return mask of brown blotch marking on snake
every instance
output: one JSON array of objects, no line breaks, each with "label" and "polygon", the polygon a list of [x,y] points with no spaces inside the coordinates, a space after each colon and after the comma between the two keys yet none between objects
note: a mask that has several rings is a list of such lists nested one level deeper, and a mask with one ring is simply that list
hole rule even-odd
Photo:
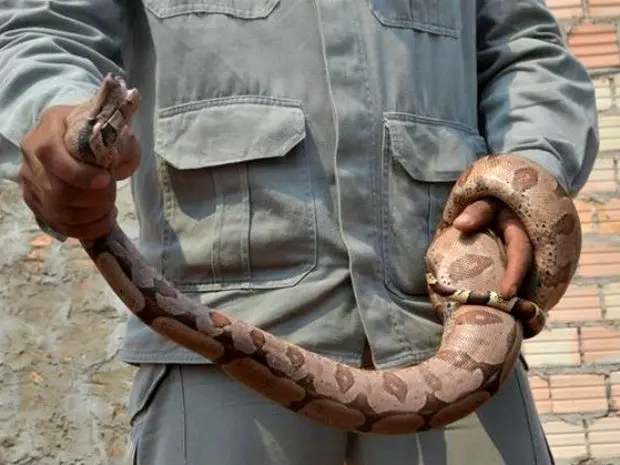
[{"label": "brown blotch marking on snake", "polygon": [[382,377],[383,379],[383,386],[384,390],[396,398],[401,403],[405,402],[408,392],[408,388],[405,382],[395,374],[390,372],[385,372]]},{"label": "brown blotch marking on snake", "polygon": [[355,379],[350,368],[342,364],[338,364],[336,369],[335,376],[336,381],[341,392],[344,393],[348,392],[354,384]]},{"label": "brown blotch marking on snake", "polygon": [[426,364],[422,364],[418,367],[425,381],[432,391],[439,391],[442,386],[442,380],[429,370]]},{"label": "brown blotch marking on snake", "polygon": [[214,327],[221,329],[231,325],[232,321],[225,315],[219,312],[215,311],[211,311],[210,314],[211,320]]},{"label": "brown blotch marking on snake", "polygon": [[300,349],[293,346],[289,346],[285,353],[287,357],[291,363],[292,367],[297,370],[302,367],[305,362],[305,357],[303,353]]},{"label": "brown blotch marking on snake", "polygon": [[479,364],[470,357],[464,352],[450,349],[447,348],[439,350],[435,357],[438,359],[444,361],[454,366],[467,371],[473,371],[479,368]]},{"label": "brown blotch marking on snake", "polygon": [[502,324],[503,322],[502,318],[498,315],[494,315],[491,311],[480,309],[472,309],[465,312],[459,312],[454,315],[454,324],[492,325],[490,324]]},{"label": "brown blotch marking on snake", "polygon": [[285,406],[289,406],[305,398],[306,394],[305,390],[299,386],[293,381],[275,374],[266,366],[248,357],[238,357],[227,363],[220,365],[222,370],[229,375],[261,393],[265,396]]},{"label": "brown blotch marking on snake", "polygon": [[152,280],[154,281],[155,292],[165,297],[175,297],[179,294],[177,292],[171,285],[164,281],[156,279]]},{"label": "brown blotch marking on snake", "polygon": [[466,254],[463,256],[453,261],[448,268],[448,274],[452,280],[459,281],[474,277],[479,275],[487,268],[493,264],[493,261],[490,257],[476,254]]},{"label": "brown blotch marking on snake", "polygon": [[565,235],[569,235],[573,233],[576,227],[578,226],[576,218],[572,215],[566,212],[552,227],[552,233]]},{"label": "brown blotch marking on snake", "polygon": [[358,393],[354,399],[348,403],[348,407],[349,406],[358,410],[366,415],[373,415],[374,410],[368,401],[368,395],[364,393]]},{"label": "brown blotch marking on snake", "polygon": [[440,428],[454,421],[474,412],[491,398],[491,394],[486,391],[477,391],[458,401],[445,407],[437,412],[430,420],[429,425],[432,428]]},{"label": "brown blotch marking on snake", "polygon": [[265,344],[266,341],[265,336],[262,332],[256,329],[254,329],[250,332],[250,336],[252,340],[254,346],[258,349],[262,349]]},{"label": "brown blotch marking on snake", "polygon": [[433,394],[429,393],[426,398],[426,400],[421,410],[417,412],[419,414],[424,417],[428,420],[431,417],[437,412],[449,404],[439,399]]},{"label": "brown blotch marking on snake", "polygon": [[558,268],[554,276],[550,274],[541,275],[540,278],[543,283],[544,287],[555,287],[561,285],[566,285],[569,281],[574,271],[574,264],[570,263]]},{"label": "brown blotch marking on snake", "polygon": [[483,385],[499,373],[501,368],[500,365],[495,365],[477,361],[470,357],[466,352],[449,349],[440,349],[436,355],[437,359],[444,361],[456,367],[469,372],[473,372],[478,370],[482,373],[484,380]]},{"label": "brown blotch marking on snake", "polygon": [[153,319],[150,325],[155,331],[169,338],[178,343],[182,342],[184,346],[204,356],[211,361],[216,362],[224,355],[225,350],[223,346],[214,339],[198,331],[192,330],[184,324],[167,317],[160,316]]},{"label": "brown blotch marking on snake", "polygon": [[415,413],[393,414],[377,420],[370,426],[369,431],[376,434],[402,434],[419,431],[423,428],[426,422],[423,417]]},{"label": "brown blotch marking on snake", "polygon": [[144,296],[131,280],[131,277],[126,274],[122,268],[122,264],[109,252],[103,252],[98,254],[94,260],[95,264],[126,306],[135,314],[140,317],[148,305]]},{"label": "brown blotch marking on snake", "polygon": [[297,381],[297,384],[301,387],[307,391],[311,393],[316,393],[315,378],[313,374],[309,373],[307,375]]},{"label": "brown blotch marking on snake", "polygon": [[531,167],[523,167],[525,168],[520,168],[515,171],[512,183],[512,187],[515,191],[520,192],[524,192],[534,187],[538,184],[538,171]]},{"label": "brown blotch marking on snake", "polygon": [[309,402],[302,407],[298,412],[311,419],[316,420],[333,427],[351,430],[355,430],[363,426],[366,422],[366,416],[354,408],[348,407],[328,399],[317,399]]}]

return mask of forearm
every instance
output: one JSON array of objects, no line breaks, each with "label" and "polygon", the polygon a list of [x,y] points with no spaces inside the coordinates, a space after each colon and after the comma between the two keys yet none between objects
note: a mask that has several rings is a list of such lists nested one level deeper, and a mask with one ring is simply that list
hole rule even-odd
[{"label": "forearm", "polygon": [[479,30],[478,53],[480,125],[491,151],[497,153],[515,153],[533,160],[549,171],[571,195],[575,195],[584,184],[591,170],[599,145],[594,87],[586,70],[564,45],[556,22],[541,0],[479,0]]},{"label": "forearm", "polygon": [[109,72],[122,73],[120,50],[126,13],[117,0],[0,0],[0,136],[9,143],[0,144],[0,164],[11,164],[19,155],[17,148],[24,135],[37,122],[42,111],[52,105],[78,103],[91,97],[97,90],[104,75]]}]

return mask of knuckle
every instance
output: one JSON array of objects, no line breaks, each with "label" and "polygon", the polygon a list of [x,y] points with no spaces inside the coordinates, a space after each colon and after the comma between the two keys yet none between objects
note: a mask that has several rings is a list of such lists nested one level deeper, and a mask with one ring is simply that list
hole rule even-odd
[{"label": "knuckle", "polygon": [[32,130],[31,130],[21,139],[18,146],[22,154],[26,155],[29,153],[30,149],[30,142],[32,135]]},{"label": "knuckle", "polygon": [[68,198],[70,198],[71,193],[67,187],[63,184],[59,183],[55,183],[50,190],[49,195],[49,200],[50,204],[58,208],[64,207]]},{"label": "knuckle", "polygon": [[29,178],[29,169],[27,165],[23,163],[22,163],[19,168],[18,175],[19,178],[22,182]]},{"label": "knuckle", "polygon": [[22,198],[24,202],[29,209],[36,214],[40,213],[39,212],[39,209],[34,197],[32,193],[27,189],[23,189],[22,192]]},{"label": "knuckle", "polygon": [[84,184],[84,177],[82,172],[78,169],[71,167],[67,167],[63,174],[63,178],[65,182],[72,186],[79,187]]}]

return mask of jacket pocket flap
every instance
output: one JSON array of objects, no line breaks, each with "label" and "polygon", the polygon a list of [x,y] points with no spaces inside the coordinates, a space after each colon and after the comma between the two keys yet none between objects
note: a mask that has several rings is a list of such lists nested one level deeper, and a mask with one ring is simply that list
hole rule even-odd
[{"label": "jacket pocket flap", "polygon": [[180,170],[199,169],[255,160],[281,157],[286,155],[291,149],[305,138],[306,134],[304,113],[299,102],[279,99],[267,99],[262,97],[253,99],[221,99],[190,103],[163,110],[159,113],[155,141],[155,151],[172,166]]},{"label": "jacket pocket flap", "polygon": [[279,0],[213,0],[197,2],[193,2],[173,0],[146,0],[145,3],[147,8],[151,11],[159,18],[164,19],[180,15],[208,13],[216,13],[227,14],[245,19],[252,19],[265,18],[272,12],[279,2]]},{"label": "jacket pocket flap", "polygon": [[461,124],[432,119],[409,114],[397,113],[386,113],[384,117],[389,137],[389,145],[393,158],[400,163],[412,179],[425,182],[448,182],[455,181],[466,168],[478,158],[488,153],[485,140],[473,129]]}]

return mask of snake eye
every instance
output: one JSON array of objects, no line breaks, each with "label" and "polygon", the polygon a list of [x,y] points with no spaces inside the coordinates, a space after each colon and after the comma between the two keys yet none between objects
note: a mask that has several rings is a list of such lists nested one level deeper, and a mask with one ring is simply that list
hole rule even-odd
[{"label": "snake eye", "polygon": [[116,129],[110,124],[105,124],[101,129],[101,135],[104,143],[106,147],[112,146],[116,140],[118,134]]}]

